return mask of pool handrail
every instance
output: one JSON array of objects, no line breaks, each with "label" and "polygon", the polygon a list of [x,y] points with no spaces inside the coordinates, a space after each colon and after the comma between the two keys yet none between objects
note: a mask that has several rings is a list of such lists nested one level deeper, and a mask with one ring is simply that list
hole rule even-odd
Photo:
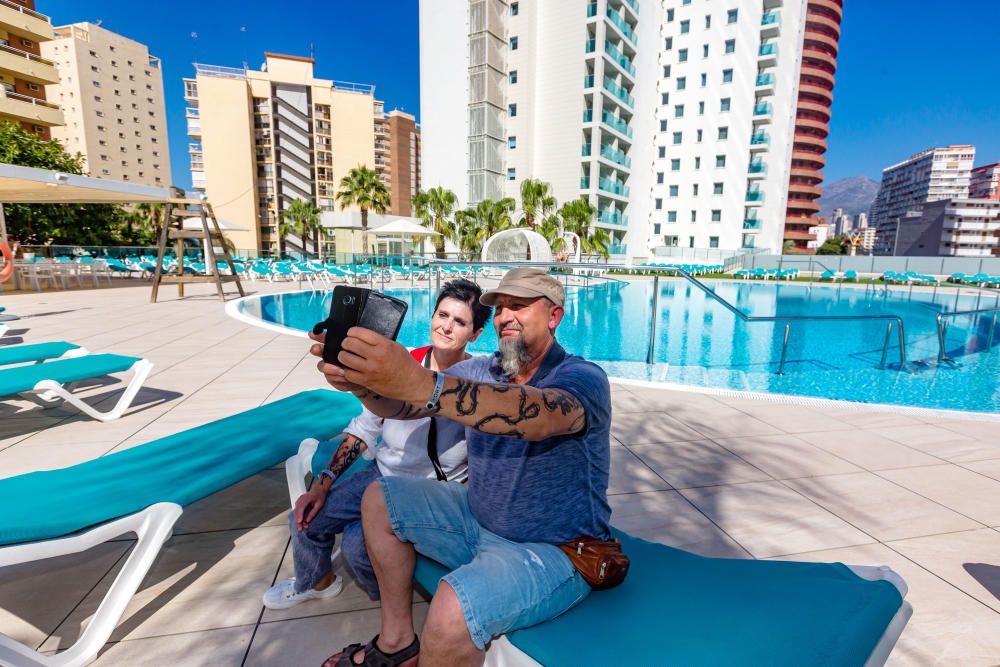
[{"label": "pool handrail", "polygon": [[[642,266],[640,270],[654,272],[654,295],[658,294],[660,273],[668,272],[680,275],[745,322],[783,322],[785,326],[780,360],[776,374],[783,375],[786,358],[791,322],[818,321],[883,320],[888,321],[879,368],[885,367],[893,325],[897,324],[897,335],[899,347],[899,370],[907,369],[904,324],[902,317],[897,315],[847,315],[801,316],[782,315],[778,316],[752,316],[746,314],[723,298],[688,272],[676,266]],[[449,260],[427,259],[428,266],[438,266],[460,264],[467,266],[509,266],[545,268],[599,268],[619,270],[627,270],[633,268],[625,265],[613,264],[544,262],[487,262],[481,261],[460,262]],[[652,363],[655,343],[657,299],[654,298],[654,308],[650,330],[650,338],[647,353],[647,365]]]},{"label": "pool handrail", "polygon": [[952,362],[955,360],[945,354],[945,340],[949,323],[948,318],[965,315],[971,315],[989,313],[993,313],[986,345],[986,351],[988,352],[992,346],[995,331],[1000,311],[1000,306],[996,306],[992,308],[973,309],[942,312],[937,314],[936,319],[938,344],[939,342],[938,363],[947,362]]}]

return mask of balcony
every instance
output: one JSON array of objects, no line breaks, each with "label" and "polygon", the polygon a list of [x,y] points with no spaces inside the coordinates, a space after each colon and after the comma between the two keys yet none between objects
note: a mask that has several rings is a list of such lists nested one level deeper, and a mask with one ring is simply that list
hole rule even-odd
[{"label": "balcony", "polygon": [[742,229],[745,231],[761,231],[761,220],[755,217],[745,218],[742,225]]},{"label": "balcony", "polygon": [[763,132],[756,132],[751,136],[750,147],[751,152],[766,151],[769,145],[770,139],[769,135]]},{"label": "balcony", "polygon": [[585,46],[585,53],[589,54],[595,52],[596,48],[596,40],[592,38],[586,41]]},{"label": "balcony", "polygon": [[600,190],[614,195],[627,198],[629,197],[630,189],[622,183],[618,182],[606,177],[599,178],[598,186]]},{"label": "balcony", "polygon": [[758,61],[761,66],[777,65],[778,45],[775,43],[764,43],[766,44],[761,44],[758,50]]},{"label": "balcony", "polygon": [[770,95],[774,93],[775,78],[773,73],[765,73],[757,76],[755,83],[755,94],[760,95]]},{"label": "balcony", "polygon": [[634,79],[636,70],[630,59],[623,54],[619,49],[606,39],[604,45],[606,55],[616,64]]},{"label": "balcony", "polygon": [[633,30],[625,20],[616,12],[609,8],[606,11],[606,15],[609,20],[634,47],[637,43],[637,38]]},{"label": "balcony", "polygon": [[185,107],[185,114],[187,118],[200,118],[200,109],[196,107]]},{"label": "balcony", "polygon": [[761,22],[761,37],[772,38],[780,35],[780,13],[772,11],[763,14]]},{"label": "balcony", "polygon": [[602,111],[601,119],[603,124],[604,124],[632,140],[633,134],[632,129],[624,120],[617,118],[612,114],[606,111]]},{"label": "balcony", "polygon": [[10,116],[19,120],[48,127],[64,124],[63,111],[59,105],[33,98],[29,96],[11,92],[5,92],[0,98],[0,115]]},{"label": "balcony", "polygon": [[0,27],[38,42],[47,41],[53,39],[53,28],[49,17],[36,11],[27,8],[9,0],[0,0]]},{"label": "balcony", "polygon": [[636,0],[624,0],[624,3],[630,7],[631,7],[635,14],[638,15],[639,13],[639,6]]},{"label": "balcony", "polygon": [[628,226],[628,218],[620,212],[608,209],[600,209],[598,213],[597,220],[599,223],[611,225]]},{"label": "balcony", "polygon": [[594,88],[594,75],[590,75],[586,75],[584,79],[584,89]]},{"label": "balcony", "polygon": [[762,103],[757,103],[753,108],[753,120],[756,122],[770,122],[772,111],[772,105],[766,101]]},{"label": "balcony", "polygon": [[624,151],[617,150],[606,144],[602,144],[600,150],[600,156],[605,159],[629,169],[631,168],[631,159],[626,155]]},{"label": "balcony", "polygon": [[753,205],[759,205],[763,204],[764,200],[764,193],[761,191],[756,189],[752,189],[747,191],[746,196],[746,203]]},{"label": "balcony", "polygon": [[200,119],[192,118],[187,118],[187,136],[194,138],[201,138],[202,134]]},{"label": "balcony", "polygon": [[627,255],[627,245],[617,244],[612,244],[608,246],[609,254],[613,256],[620,256]]},{"label": "balcony", "polygon": [[630,108],[634,108],[634,97],[627,92],[624,88],[619,85],[613,80],[606,76],[605,75],[603,83],[605,89]]},{"label": "balcony", "polygon": [[767,165],[761,161],[751,161],[748,166],[748,175],[752,178],[756,176],[762,178],[767,172]]},{"label": "balcony", "polygon": [[591,144],[583,144],[581,150],[581,155],[585,157],[591,156],[592,152],[591,148]]},{"label": "balcony", "polygon": [[587,18],[594,18],[597,14],[597,2],[592,2],[587,5]]},{"label": "balcony", "polygon": [[5,43],[0,43],[0,70],[16,73],[18,77],[27,81],[38,84],[59,83],[59,76],[55,63],[34,54],[12,47]]},{"label": "balcony", "polygon": [[593,111],[590,109],[585,109],[583,113],[583,123],[589,123],[593,122]]},{"label": "balcony", "polygon": [[590,190],[590,181],[588,177],[582,177],[580,180],[580,190]]},{"label": "balcony", "polygon": [[196,102],[198,98],[198,93],[197,82],[192,79],[184,79],[184,85],[185,89],[184,96],[185,100]]}]

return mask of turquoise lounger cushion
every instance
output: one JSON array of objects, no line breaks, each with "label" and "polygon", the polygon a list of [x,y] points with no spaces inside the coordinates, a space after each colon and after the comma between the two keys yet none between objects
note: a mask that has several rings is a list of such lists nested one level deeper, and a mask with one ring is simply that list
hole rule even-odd
[{"label": "turquoise lounger cushion", "polygon": [[62,384],[94,378],[109,374],[127,371],[141,358],[109,354],[99,354],[77,358],[53,361],[47,363],[4,369],[0,369],[0,397],[32,390],[37,383],[44,380],[53,380]]},{"label": "turquoise lounger cushion", "polygon": [[360,413],[360,404],[351,394],[314,389],[242,413],[64,469],[35,472],[0,480],[0,545],[43,540],[64,536],[139,511],[159,501],[187,505],[279,463],[296,452],[302,438],[327,439],[342,431],[353,417]]},{"label": "turquoise lounger cushion", "polygon": [[70,351],[80,347],[71,343],[59,341],[35,344],[0,347],[0,365],[7,365],[31,362],[57,358]]},{"label": "turquoise lounger cushion", "polygon": [[[863,665],[903,601],[897,589],[887,581],[871,582],[857,576],[842,564],[707,558],[614,531],[632,562],[626,582],[616,588],[592,593],[587,600],[556,619],[506,635],[513,644],[543,665],[737,665],[799,666],[804,665]],[[447,570],[423,557],[418,558],[416,578],[423,587],[432,591]]]}]

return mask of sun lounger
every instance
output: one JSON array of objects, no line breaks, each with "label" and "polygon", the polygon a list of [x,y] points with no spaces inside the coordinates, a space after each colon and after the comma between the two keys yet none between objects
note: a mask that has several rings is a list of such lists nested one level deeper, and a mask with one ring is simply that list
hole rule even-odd
[{"label": "sun lounger", "polygon": [[[153,367],[153,363],[140,358],[110,354],[98,354],[31,365],[0,369],[0,397],[20,395],[44,407],[53,407],[65,401],[94,419],[109,421],[119,418],[130,405]],[[74,384],[80,381],[130,371],[134,374],[115,407],[106,412],[99,411],[71,393]]]},{"label": "sun lounger", "polygon": [[60,341],[35,344],[0,347],[0,366],[30,363],[38,363],[49,360],[79,357],[87,355],[87,350],[71,343]]},{"label": "sun lounger", "polygon": [[[512,633],[492,642],[485,664],[502,667],[573,664],[698,665],[883,665],[913,612],[904,599],[908,589],[904,581],[888,567],[816,563],[709,558],[614,531],[632,561],[626,582],[612,590],[595,592],[582,603],[556,619]],[[298,453],[285,463],[291,504],[306,491],[305,476],[323,469],[338,443],[304,440]],[[431,595],[448,570],[430,559],[418,555],[415,581]],[[370,463],[360,458],[341,476],[342,480]]]},{"label": "sun lounger", "polygon": [[36,472],[0,480],[0,503],[4,508],[0,521],[0,567],[81,552],[132,531],[139,539],[94,616],[74,646],[54,656],[43,655],[0,634],[0,665],[68,667],[89,664],[107,641],[182,512],[182,507],[234,484],[276,464],[294,452],[302,438],[330,438],[339,433],[360,410],[360,404],[349,394],[315,389],[164,438],[60,470]]}]

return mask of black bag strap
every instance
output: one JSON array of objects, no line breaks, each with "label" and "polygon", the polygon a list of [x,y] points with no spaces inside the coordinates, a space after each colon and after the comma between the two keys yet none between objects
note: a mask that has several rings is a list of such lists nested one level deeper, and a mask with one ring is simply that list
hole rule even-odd
[{"label": "black bag strap", "polygon": [[[435,417],[429,417],[429,427],[427,439],[427,450],[428,456],[434,468],[436,476],[438,481],[447,481],[447,477],[442,468],[439,458],[437,448],[437,434],[436,421]],[[432,350],[427,353],[423,365],[429,369]]]}]

